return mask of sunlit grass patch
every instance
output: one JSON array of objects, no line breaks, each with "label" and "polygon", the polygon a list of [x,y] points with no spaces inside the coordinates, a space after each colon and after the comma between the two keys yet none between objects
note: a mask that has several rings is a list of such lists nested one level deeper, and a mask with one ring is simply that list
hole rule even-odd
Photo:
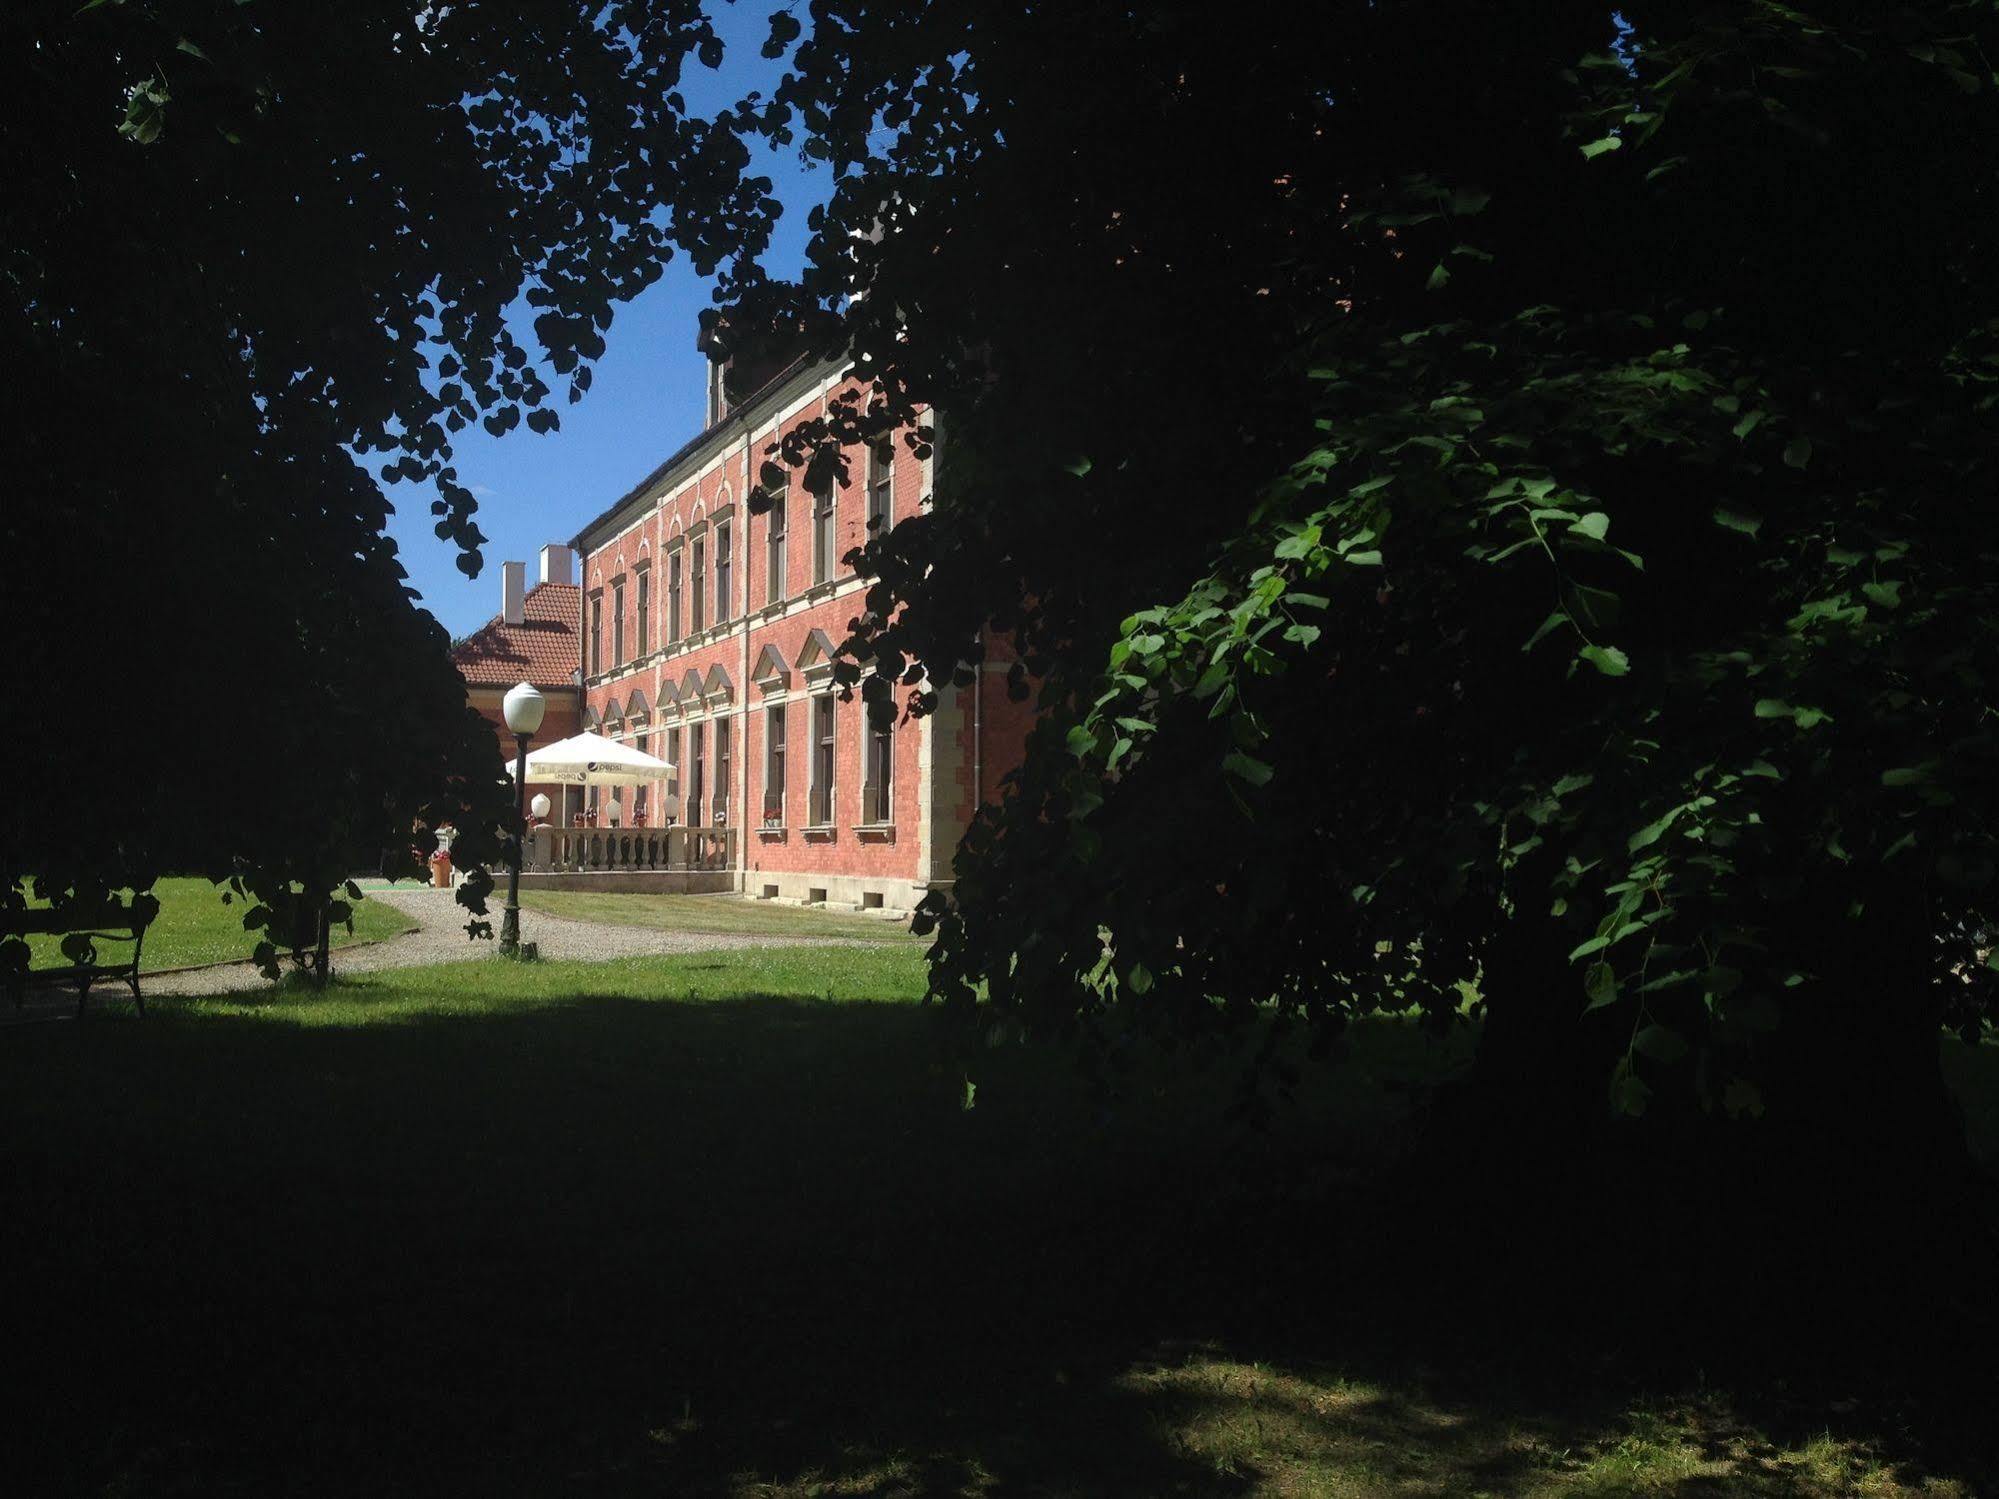
[{"label": "sunlit grass patch", "polygon": [[309,1028],[391,1025],[453,1016],[469,1020],[619,1000],[666,1004],[742,1001],[755,998],[841,1002],[911,1002],[922,996],[925,972],[921,951],[906,944],[859,947],[782,946],[591,961],[453,964],[336,974],[326,991],[288,985],[280,991],[160,1001],[162,1014],[250,1017]]},{"label": "sunlit grass patch", "polygon": [[521,893],[522,907],[573,919],[685,932],[793,937],[837,937],[852,941],[913,942],[906,921],[756,900],[741,896],[526,890]]},{"label": "sunlit grass patch", "polygon": [[1613,1496],[1723,1494],[1772,1499],[1841,1499],[1856,1495],[1969,1499],[1973,1491],[1955,1479],[1923,1475],[1899,1476],[1863,1443],[1824,1434],[1795,1444],[1772,1437],[1736,1416],[1723,1398],[1711,1395],[1665,1404],[1641,1401],[1621,1408],[1584,1397],[1569,1407],[1501,1398],[1436,1395],[1419,1385],[1238,1362],[1217,1354],[1196,1354],[1176,1364],[1135,1369],[1120,1384],[1155,1410],[1158,1434],[1246,1494],[1364,1499],[1368,1496],[1526,1496],[1530,1499],[1609,1499]]},{"label": "sunlit grass patch", "polygon": [[[146,932],[141,953],[141,972],[248,959],[263,933],[246,931],[242,921],[251,904],[239,899],[223,903],[223,888],[195,877],[168,877],[157,882],[152,893],[160,900],[160,911]],[[332,945],[336,948],[397,935],[414,929],[417,923],[387,902],[365,899],[353,903],[353,932],[343,924],[333,927]],[[36,967],[63,964],[60,935],[38,934],[27,938]],[[129,961],[130,943],[102,943],[107,959]]]}]

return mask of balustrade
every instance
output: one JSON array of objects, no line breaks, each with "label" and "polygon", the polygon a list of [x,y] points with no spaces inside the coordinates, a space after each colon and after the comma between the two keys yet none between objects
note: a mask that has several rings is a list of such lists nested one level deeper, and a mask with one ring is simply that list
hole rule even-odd
[{"label": "balustrade", "polygon": [[736,828],[671,825],[664,827],[538,827],[531,830],[524,851],[523,872],[668,871],[728,870],[734,867]]}]

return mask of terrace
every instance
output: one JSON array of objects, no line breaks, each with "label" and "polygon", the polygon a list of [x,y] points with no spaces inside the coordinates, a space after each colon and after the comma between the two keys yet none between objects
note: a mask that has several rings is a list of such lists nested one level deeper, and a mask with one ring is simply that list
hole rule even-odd
[{"label": "terrace", "polygon": [[531,829],[523,849],[522,889],[575,889],[695,894],[733,890],[738,832],[737,828],[673,825],[659,827],[543,826]]}]

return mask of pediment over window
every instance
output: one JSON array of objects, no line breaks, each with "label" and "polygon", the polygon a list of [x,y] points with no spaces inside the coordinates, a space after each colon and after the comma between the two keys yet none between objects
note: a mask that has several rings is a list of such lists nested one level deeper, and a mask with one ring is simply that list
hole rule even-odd
[{"label": "pediment over window", "polygon": [[821,681],[830,676],[835,646],[824,630],[816,628],[810,631],[797,657],[798,668],[808,681]]},{"label": "pediment over window", "polygon": [[771,644],[765,644],[758,656],[751,673],[751,680],[762,690],[767,693],[783,690],[789,684],[790,668],[777,648]]},{"label": "pediment over window", "polygon": [[704,697],[704,686],[701,674],[696,670],[690,668],[681,679],[678,689],[683,706],[690,709],[700,706]]},{"label": "pediment over window", "polygon": [[594,731],[602,726],[602,718],[597,709],[591,706],[586,705],[581,716],[581,728],[586,731]]},{"label": "pediment over window", "polygon": [[711,667],[703,684],[703,698],[712,706],[729,703],[734,697],[733,683],[722,665],[718,663]]},{"label": "pediment over window", "polygon": [[662,717],[677,717],[682,710],[683,706],[678,688],[671,681],[662,681],[658,688],[658,711]]},{"label": "pediment over window", "polygon": [[642,689],[633,688],[625,707],[626,718],[631,721],[640,722],[647,720],[651,714],[651,708]]},{"label": "pediment over window", "polygon": [[618,698],[613,697],[605,705],[603,712],[603,723],[607,726],[622,726],[624,715],[622,707]]}]

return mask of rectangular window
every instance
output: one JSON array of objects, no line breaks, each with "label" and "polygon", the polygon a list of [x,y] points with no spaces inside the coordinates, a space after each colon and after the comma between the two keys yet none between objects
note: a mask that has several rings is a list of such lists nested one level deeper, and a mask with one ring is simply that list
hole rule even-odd
[{"label": "rectangular window", "polygon": [[787,595],[787,551],[788,489],[775,494],[767,519],[766,604],[776,604]]},{"label": "rectangular window", "polygon": [[726,717],[715,721],[715,781],[713,826],[726,826],[728,822],[728,810],[731,798],[732,721]]},{"label": "rectangular window", "polygon": [[691,543],[690,587],[691,591],[690,612],[690,633],[697,633],[704,629],[706,622],[706,539],[704,535],[696,535]]},{"label": "rectangular window", "polygon": [[832,577],[835,561],[835,504],[833,484],[829,481],[822,492],[813,495],[813,571],[812,580],[816,584],[825,582]]},{"label": "rectangular window", "polygon": [[893,724],[878,727],[870,716],[864,726],[863,776],[861,821],[865,825],[884,825],[893,821]]},{"label": "rectangular window", "polygon": [[688,728],[688,768],[685,774],[685,783],[688,788],[686,815],[689,826],[706,826],[702,820],[704,795],[706,788],[704,772],[705,744],[705,725],[697,722]]},{"label": "rectangular window", "polygon": [[665,752],[663,757],[673,769],[667,780],[667,795],[669,799],[678,798],[682,772],[681,757],[681,745],[682,737],[680,729],[676,727],[667,730],[665,734]]},{"label": "rectangular window", "polygon": [[829,694],[813,698],[811,710],[813,740],[812,774],[809,814],[811,825],[823,827],[833,823],[836,757],[835,752],[835,699]]},{"label": "rectangular window", "polygon": [[625,591],[623,582],[613,584],[612,597],[612,664],[615,668],[625,662]]},{"label": "rectangular window", "polygon": [[729,619],[732,614],[732,528],[726,523],[717,523],[714,533],[715,573],[715,616],[718,623]]},{"label": "rectangular window", "polygon": [[590,604],[590,671],[593,676],[603,672],[602,642],[602,600],[600,595],[592,597]]},{"label": "rectangular window", "polygon": [[892,523],[893,480],[892,476],[894,451],[892,442],[884,442],[869,449],[866,524],[869,539],[889,529]]},{"label": "rectangular window", "polygon": [[766,727],[763,807],[762,820],[765,827],[780,827],[784,826],[786,731],[786,704],[777,704],[766,709],[765,720]]},{"label": "rectangular window", "polygon": [[[636,826],[646,825],[649,796],[647,784],[641,783],[635,788],[633,806],[633,821]],[[633,740],[634,748],[641,754],[649,753],[649,738],[642,733]],[[640,598],[644,597],[644,589],[641,585]]]},{"label": "rectangular window", "polygon": [[651,646],[650,623],[650,569],[643,569],[637,572],[636,594],[637,608],[637,651],[640,658],[649,655]]},{"label": "rectangular window", "polygon": [[682,634],[682,552],[677,546],[668,556],[667,610],[667,640],[669,644],[678,641]]}]

